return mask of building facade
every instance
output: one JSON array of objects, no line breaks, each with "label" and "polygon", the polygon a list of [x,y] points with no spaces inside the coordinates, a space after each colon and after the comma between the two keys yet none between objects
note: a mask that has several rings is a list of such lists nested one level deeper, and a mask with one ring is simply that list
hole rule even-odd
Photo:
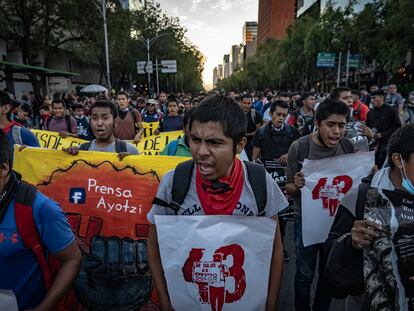
[{"label": "building facade", "polygon": [[243,39],[242,44],[245,45],[252,42],[256,42],[257,40],[257,26],[258,28],[257,22],[253,21],[250,22],[245,22],[244,26],[243,27]]},{"label": "building facade", "polygon": [[268,38],[280,39],[286,36],[287,30],[290,25],[294,22],[296,11],[296,0],[259,0],[258,28],[257,39],[258,44],[264,44]]},{"label": "building facade", "polygon": [[230,75],[230,56],[229,54],[225,54],[223,57],[223,78],[228,78]]},{"label": "building facade", "polygon": [[230,57],[229,61],[230,65],[230,70],[229,75],[231,75],[235,73],[239,67],[240,63],[240,46],[238,45],[233,45],[231,48],[230,53]]}]

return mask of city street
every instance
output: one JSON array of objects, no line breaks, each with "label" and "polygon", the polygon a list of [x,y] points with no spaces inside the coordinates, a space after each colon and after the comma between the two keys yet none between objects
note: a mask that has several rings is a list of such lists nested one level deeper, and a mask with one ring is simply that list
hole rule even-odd
[{"label": "city street", "polygon": [[[289,254],[290,258],[290,262],[285,262],[281,290],[280,288],[279,297],[278,310],[285,311],[294,311],[294,288],[295,266],[295,256],[294,237],[293,222],[289,221],[287,225],[286,231],[285,242],[285,247]],[[330,311],[344,311],[344,302],[341,300],[332,300]],[[313,300],[315,292],[316,283],[314,281],[312,288],[311,296]]]}]

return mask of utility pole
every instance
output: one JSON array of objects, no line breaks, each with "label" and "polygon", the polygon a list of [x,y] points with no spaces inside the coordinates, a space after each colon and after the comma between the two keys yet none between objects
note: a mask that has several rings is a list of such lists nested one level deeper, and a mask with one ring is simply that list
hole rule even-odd
[{"label": "utility pole", "polygon": [[[150,62],[150,49],[153,44],[160,38],[164,36],[168,35],[168,33],[162,33],[164,34],[157,35],[150,39],[149,38],[145,39],[138,37],[138,39],[142,42],[145,47],[147,51],[147,57],[148,65]],[[149,71],[147,72],[148,76],[148,88],[150,88],[150,82],[151,76],[150,78],[150,73]],[[157,86],[157,91],[159,95],[159,86]],[[158,69],[157,71],[157,80],[158,78]]]},{"label": "utility pole", "polygon": [[110,95],[111,93],[111,80],[110,73],[109,54],[109,50],[108,35],[107,24],[106,5],[106,0],[102,0],[102,13],[104,21],[104,27],[105,47],[106,66],[107,78],[107,88]]},{"label": "utility pole", "polygon": [[102,7],[100,7],[94,0],[93,2],[96,7],[97,7],[103,18],[104,26],[104,31],[105,49],[106,69],[106,74],[107,88],[110,95],[111,91],[111,79],[110,74],[109,53],[109,48],[107,23],[106,4],[106,0],[102,0],[101,5],[102,3]]},{"label": "utility pole", "polygon": [[342,52],[339,52],[338,65],[337,81],[337,87],[339,87],[341,78],[341,68],[342,56]]},{"label": "utility pole", "polygon": [[348,44],[347,58],[346,71],[346,86],[348,86],[349,70],[350,54],[350,44]]},{"label": "utility pole", "polygon": [[[146,40],[147,56],[147,62],[146,69],[147,69],[150,62],[150,40],[148,37]],[[150,89],[151,83],[150,85],[151,76],[149,71],[147,71],[148,88],[150,91]]]},{"label": "utility pole", "polygon": [[156,73],[157,89],[157,95],[159,95],[159,79],[158,64],[158,60],[156,57]]}]

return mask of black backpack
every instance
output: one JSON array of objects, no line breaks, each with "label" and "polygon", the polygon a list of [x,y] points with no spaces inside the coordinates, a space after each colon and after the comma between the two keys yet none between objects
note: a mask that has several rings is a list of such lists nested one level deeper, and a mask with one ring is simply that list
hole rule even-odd
[{"label": "black backpack", "polygon": [[[116,139],[115,142],[115,147],[116,153],[127,152],[127,145],[125,141],[118,139]],[[87,142],[85,143],[84,143],[79,146],[79,150],[86,151],[88,151],[90,147],[91,143],[92,142]]]},{"label": "black backpack", "polygon": [[[172,197],[172,201],[169,203],[156,197],[154,198],[153,203],[154,204],[173,209],[176,215],[184,201],[190,186],[194,164],[194,160],[189,160],[179,164],[175,169],[171,193]],[[266,173],[264,167],[258,164],[246,161],[243,161],[246,165],[249,179],[255,198],[258,209],[258,216],[265,216],[265,207],[267,203]]]}]

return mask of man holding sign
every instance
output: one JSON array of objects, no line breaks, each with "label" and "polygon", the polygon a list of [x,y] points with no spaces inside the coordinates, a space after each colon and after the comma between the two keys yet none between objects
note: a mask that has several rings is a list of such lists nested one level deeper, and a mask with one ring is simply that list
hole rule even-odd
[{"label": "man holding sign", "polygon": [[[317,131],[301,138],[294,142],[291,146],[288,153],[288,161],[286,170],[287,182],[286,188],[288,192],[293,193],[297,215],[295,222],[296,269],[295,282],[295,309],[306,311],[310,310],[310,290],[314,275],[317,257],[321,252],[323,244],[321,243],[310,245],[305,247],[302,237],[302,207],[301,192],[305,184],[305,176],[302,170],[303,161],[306,159],[315,160],[338,156],[355,152],[354,146],[348,139],[344,137],[350,112],[346,104],[340,101],[327,100],[319,105],[316,112],[316,121]],[[323,280],[319,278],[313,309],[322,311],[329,310],[330,298]],[[320,271],[323,271],[323,259],[320,263]],[[325,186],[325,194],[328,195],[329,189]],[[329,212],[334,212],[331,208]],[[328,208],[331,202],[328,202]]]},{"label": "man holding sign", "polygon": [[414,310],[414,259],[413,255],[414,235],[414,145],[410,142],[414,141],[414,126],[410,125],[399,129],[392,135],[388,143],[387,152],[389,166],[380,170],[371,178],[367,178],[360,186],[358,192],[350,192],[343,200],[340,206],[326,244],[326,249],[330,252],[328,266],[326,274],[332,284],[333,293],[339,298],[347,297],[346,302],[346,311],[373,310]]},{"label": "man holding sign", "polygon": [[[275,310],[280,282],[283,262],[281,241],[279,229],[273,230],[271,235],[260,235],[260,226],[251,231],[248,227],[238,230],[255,220],[239,216],[254,216],[263,215],[277,221],[277,213],[288,205],[284,195],[269,175],[265,173],[263,168],[254,164],[242,163],[235,155],[241,152],[245,144],[246,118],[240,106],[232,99],[221,96],[212,96],[205,99],[197,108],[190,120],[190,145],[193,161],[186,162],[165,175],[160,185],[152,208],[148,215],[148,219],[151,223],[148,244],[149,261],[154,283],[159,295],[161,310],[173,310],[183,304],[175,298],[179,295],[193,304],[190,310],[222,310],[223,306],[228,310],[235,310],[231,303],[238,302],[238,308],[248,310],[258,309]],[[211,247],[199,248],[191,247],[187,258],[174,258],[183,265],[181,279],[168,279],[169,272],[164,263],[170,258],[162,257],[161,238],[158,242],[159,230],[168,225],[167,217],[157,215],[177,215],[189,217],[169,217],[177,222],[172,228],[181,228],[188,218],[195,221],[196,227],[187,221],[185,230],[193,236],[202,230],[206,233],[200,237],[199,243]],[[238,233],[238,238],[249,243],[258,244],[254,238],[269,239],[268,267],[260,267],[261,262],[252,262],[248,260],[254,251],[234,242],[234,231]],[[210,246],[227,235],[228,230],[233,232],[233,236],[225,241],[228,245]],[[188,183],[183,191],[185,195],[177,196],[176,182],[186,183],[186,179]],[[179,234],[175,235],[177,243],[191,243],[183,236]],[[267,268],[269,273],[259,280],[253,278]],[[263,278],[269,279],[268,286],[263,286],[264,293],[257,288],[264,284]],[[189,281],[198,285],[198,293],[194,292],[194,287],[187,285]],[[260,299],[260,305],[252,306],[249,300]],[[200,220],[190,215],[211,215]],[[233,261],[225,261],[229,254]],[[263,218],[262,221],[269,221],[275,226],[273,221]],[[222,215],[218,221],[214,215]],[[215,230],[216,226],[226,229]],[[170,252],[167,257],[175,257]],[[232,282],[225,282],[229,277]],[[174,284],[172,291],[169,285]],[[181,288],[183,292],[176,293]]]}]

